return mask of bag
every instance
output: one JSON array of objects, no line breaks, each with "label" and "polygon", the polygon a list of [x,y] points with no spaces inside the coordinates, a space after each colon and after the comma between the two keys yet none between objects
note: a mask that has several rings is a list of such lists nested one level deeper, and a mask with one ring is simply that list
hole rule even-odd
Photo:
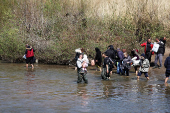
[{"label": "bag", "polygon": [[23,58],[26,59],[26,55],[24,55]]},{"label": "bag", "polygon": [[157,52],[159,48],[160,45],[155,42],[154,43],[152,50],[152,51]]},{"label": "bag", "polygon": [[95,66],[95,61],[93,60],[91,60],[91,66]]},{"label": "bag", "polygon": [[132,66],[140,66],[139,61],[140,63],[140,60],[136,60],[137,58],[138,57],[133,57],[132,59],[133,63]]}]

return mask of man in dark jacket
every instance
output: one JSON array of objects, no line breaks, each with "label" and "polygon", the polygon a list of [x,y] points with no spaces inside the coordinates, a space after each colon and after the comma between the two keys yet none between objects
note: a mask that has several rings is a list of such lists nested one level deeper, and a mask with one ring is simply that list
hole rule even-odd
[{"label": "man in dark jacket", "polygon": [[159,69],[162,67],[162,62],[164,50],[164,43],[157,38],[156,41],[158,45],[159,43],[159,48],[155,56],[155,66],[152,68],[157,68],[159,66],[157,65],[158,59],[160,64]]},{"label": "man in dark jacket", "polygon": [[165,50],[166,38],[167,37],[164,37],[159,40],[162,41],[164,43],[163,50],[163,55],[164,57]]},{"label": "man in dark jacket", "polygon": [[166,69],[165,76],[166,74],[165,83],[167,83],[170,73],[170,55],[169,53],[169,57],[167,57],[164,63],[164,65]]},{"label": "man in dark jacket", "polygon": [[106,80],[109,79],[110,79],[110,74],[109,70],[110,66],[109,68],[110,61],[109,58],[106,53],[103,53],[102,55],[104,59],[103,66],[101,74],[102,79]]},{"label": "man in dark jacket", "polygon": [[[114,61],[116,57],[115,51],[113,45],[109,45],[108,48],[109,49],[105,52],[109,58],[110,58]],[[110,62],[109,69],[110,73],[112,73],[113,64],[111,63]]]},{"label": "man in dark jacket", "polygon": [[150,39],[146,39],[148,40],[140,45],[143,47],[145,47],[145,51],[144,49],[145,53],[145,58],[149,60],[150,63],[151,61],[151,55],[155,54],[153,53],[152,52],[153,44],[151,43],[151,39],[149,38]]}]

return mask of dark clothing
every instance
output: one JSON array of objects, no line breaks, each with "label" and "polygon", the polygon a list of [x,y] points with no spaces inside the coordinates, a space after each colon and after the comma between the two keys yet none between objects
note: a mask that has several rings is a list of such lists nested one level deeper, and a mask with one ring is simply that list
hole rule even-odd
[{"label": "dark clothing", "polygon": [[[34,56],[30,56],[32,57],[27,57],[26,60],[26,64],[31,63],[29,64],[33,64],[35,62],[34,59],[35,59]],[[30,49],[26,49],[25,53],[26,55],[26,57],[28,52],[26,51],[32,51],[32,49],[28,50]],[[34,52],[35,52],[34,48],[33,51]]]},{"label": "dark clothing", "polygon": [[146,52],[145,54],[145,58],[149,60],[150,63],[151,61],[151,57],[152,53],[150,52]]},{"label": "dark clothing", "polygon": [[[130,64],[134,61],[132,61],[130,56],[126,56],[128,57],[124,57],[122,66],[121,66],[123,71],[123,75],[126,71],[126,75],[129,76],[129,70],[131,69],[131,65]],[[130,63],[127,63],[128,62]]]},{"label": "dark clothing", "polygon": [[105,68],[103,68],[101,74],[102,79],[106,80],[108,76],[109,77],[111,76],[109,74],[111,73],[107,73],[107,69]]},{"label": "dark clothing", "polygon": [[[105,52],[108,57],[111,58],[112,61],[114,62],[116,58],[116,55],[113,45],[108,46],[111,47]],[[110,71],[112,71],[113,65],[113,63],[111,61],[109,67],[110,65],[109,70]]]},{"label": "dark clothing", "polygon": [[165,52],[165,48],[166,40],[165,41],[163,38],[159,40],[162,41],[164,43],[163,50],[163,56]]},{"label": "dark clothing", "polygon": [[168,57],[167,57],[164,63],[164,67],[165,65],[166,70],[170,71],[170,56]]},{"label": "dark clothing", "polygon": [[[124,57],[122,67],[123,70],[126,66],[126,68],[131,69],[131,65],[130,64],[134,61],[132,61],[130,56],[126,56],[128,57]],[[128,62],[130,63],[127,63]]]},{"label": "dark clothing", "polygon": [[117,61],[122,61],[124,57],[124,55],[122,51],[117,51],[117,57],[118,57]]},{"label": "dark clothing", "polygon": [[145,77],[148,77],[148,72],[141,72],[139,70],[138,75],[139,76],[140,76],[144,73]]},{"label": "dark clothing", "polygon": [[166,70],[165,75],[167,77],[169,77],[170,75],[170,70]]},{"label": "dark clothing", "polygon": [[129,76],[129,70],[126,66],[123,70],[123,74],[126,73],[126,76]]},{"label": "dark clothing", "polygon": [[78,83],[82,82],[82,78],[86,84],[87,82],[88,84],[88,80],[86,76],[86,73],[80,73],[81,69],[82,68],[78,68],[77,71],[78,76],[77,80],[77,84]]},{"label": "dark clothing", "polygon": [[157,53],[155,54],[164,54],[164,43],[161,41],[159,41],[158,44],[159,44],[159,48]]},{"label": "dark clothing", "polygon": [[151,55],[152,55],[151,51],[152,47],[151,49],[151,43],[147,42],[145,55],[145,58],[149,60],[150,63],[151,61]]},{"label": "dark clothing", "polygon": [[152,43],[147,42],[146,48],[146,52],[150,52],[151,48],[150,44]]},{"label": "dark clothing", "polygon": [[111,58],[113,61],[116,57],[115,51],[113,45],[108,46],[111,48],[109,49],[105,52],[107,56]]},{"label": "dark clothing", "polygon": [[31,64],[35,63],[34,62],[34,57],[28,57],[26,60],[26,64],[30,63]]},{"label": "dark clothing", "polygon": [[[95,63],[97,66],[101,66],[102,61],[102,57],[101,52],[98,48],[95,48],[96,54],[95,59]],[[97,63],[96,61],[97,59]]]},{"label": "dark clothing", "polygon": [[106,57],[105,59],[104,57],[103,68],[105,68],[107,67],[105,66],[110,64],[110,60],[109,57]]},{"label": "dark clothing", "polygon": [[[108,78],[106,77],[110,77],[110,62],[111,62],[109,57],[105,57],[104,59],[102,72],[101,75],[102,79],[104,79],[104,80]],[[108,65],[108,69],[107,69],[106,65]],[[107,71],[108,70],[109,70],[108,74]]]},{"label": "dark clothing", "polygon": [[75,61],[77,61],[79,57],[80,53],[76,52],[75,59]]}]

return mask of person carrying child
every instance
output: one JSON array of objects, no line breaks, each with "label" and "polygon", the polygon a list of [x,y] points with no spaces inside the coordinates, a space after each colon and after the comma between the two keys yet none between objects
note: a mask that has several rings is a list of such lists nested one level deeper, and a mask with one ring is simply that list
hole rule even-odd
[{"label": "person carrying child", "polygon": [[149,80],[148,73],[150,65],[149,60],[145,58],[145,54],[143,54],[145,53],[141,54],[140,66],[137,78],[138,81],[139,79],[139,78],[144,72],[145,77]]}]

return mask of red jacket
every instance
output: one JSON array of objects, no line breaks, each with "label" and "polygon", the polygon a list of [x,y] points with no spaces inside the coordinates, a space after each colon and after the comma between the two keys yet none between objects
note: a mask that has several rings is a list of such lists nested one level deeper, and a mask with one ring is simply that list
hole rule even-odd
[{"label": "red jacket", "polygon": [[[144,52],[146,53],[146,50],[147,42],[145,42],[141,44],[142,47],[145,46]],[[153,48],[153,44],[150,44],[151,50]],[[154,52],[152,52],[152,55],[154,55]]]},{"label": "red jacket", "polygon": [[33,49],[29,50],[27,50],[26,58],[33,57],[34,55]]}]

